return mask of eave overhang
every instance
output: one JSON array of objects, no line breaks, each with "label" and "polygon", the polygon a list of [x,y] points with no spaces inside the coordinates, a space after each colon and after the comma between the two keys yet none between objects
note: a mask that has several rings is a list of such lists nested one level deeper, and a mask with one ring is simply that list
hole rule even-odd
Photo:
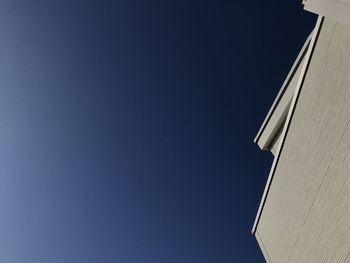
[{"label": "eave overhang", "polygon": [[271,150],[277,141],[284,123],[286,119],[297,84],[300,74],[302,65],[311,39],[311,35],[310,35],[303,46],[293,65],[282,86],[269,111],[267,115],[254,140],[262,150]]},{"label": "eave overhang", "polygon": [[[287,108],[287,115],[283,123],[278,144],[275,155],[272,165],[263,194],[256,217],[254,223],[252,230],[252,234],[255,235],[259,222],[270,188],[277,167],[280,159],[280,154],[283,150],[284,143],[287,136],[291,121],[293,117],[295,110],[299,97],[305,78],[314,50],[319,34],[324,18],[323,16],[319,16],[316,24],[315,28],[304,45],[301,53],[305,52],[303,56],[302,63],[299,62],[300,74],[296,75],[296,85],[293,89],[292,99]],[[281,90],[275,101],[274,106],[270,109],[269,115],[273,116],[274,112],[274,107],[277,107],[280,102],[278,102],[282,99],[278,97],[283,97],[284,90],[288,90],[288,86],[287,88],[282,87],[282,93]],[[264,123],[268,123],[270,121],[265,119]],[[299,53],[298,59],[300,57]],[[259,141],[259,138],[256,140]]]}]

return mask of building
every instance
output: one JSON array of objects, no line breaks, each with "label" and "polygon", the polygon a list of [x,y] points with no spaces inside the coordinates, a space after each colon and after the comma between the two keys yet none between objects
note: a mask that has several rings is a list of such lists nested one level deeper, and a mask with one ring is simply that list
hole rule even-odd
[{"label": "building", "polygon": [[274,155],[274,159],[252,231],[268,263],[307,263],[350,262],[350,0],[306,0],[303,8],[319,15],[315,28],[305,43],[255,139],[261,149],[271,150]]}]

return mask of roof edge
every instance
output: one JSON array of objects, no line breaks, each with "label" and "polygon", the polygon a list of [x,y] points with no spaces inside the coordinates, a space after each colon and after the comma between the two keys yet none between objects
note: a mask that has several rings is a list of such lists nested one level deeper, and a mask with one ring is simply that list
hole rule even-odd
[{"label": "roof edge", "polygon": [[282,131],[279,144],[277,148],[276,155],[273,162],[267,181],[254,223],[251,231],[253,235],[255,235],[262,213],[263,209],[265,205],[272,182],[280,157],[284,144],[295,110],[303,84],[305,80],[305,77],[309,67],[315,48],[324,20],[324,16],[319,16],[314,30],[313,31],[312,36],[309,47],[303,64],[301,73],[299,77],[298,82],[292,101],[285,124]]},{"label": "roof edge", "polygon": [[[290,105],[291,98],[285,101],[283,101],[284,105],[281,104],[282,99],[285,94],[285,92],[289,86],[290,83],[304,58],[309,46],[311,40],[312,32],[305,42],[300,51],[296,59],[283,84],[275,99],[256,136],[254,139],[254,143],[257,143],[263,151],[270,148],[266,141],[259,143],[259,141],[263,133],[266,132],[266,128],[270,122],[272,117],[274,114],[278,106],[283,108],[286,113],[287,113]],[[282,114],[279,118],[272,123],[273,129],[274,130],[270,131],[271,135],[270,137],[277,133],[277,131],[281,128],[281,124],[283,124],[288,114]],[[272,138],[270,141],[274,139]]]}]

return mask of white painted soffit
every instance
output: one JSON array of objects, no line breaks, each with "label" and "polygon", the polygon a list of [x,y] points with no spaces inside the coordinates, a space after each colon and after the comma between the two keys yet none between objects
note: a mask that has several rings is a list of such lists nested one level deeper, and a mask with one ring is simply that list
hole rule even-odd
[{"label": "white painted soffit", "polygon": [[304,9],[313,13],[315,13],[345,24],[350,25],[350,0],[305,0],[303,1],[304,7]]},{"label": "white painted soffit", "polygon": [[258,144],[261,149],[264,150],[270,149],[272,145],[279,133],[286,119],[290,104],[296,88],[298,78],[299,78],[301,67],[311,39],[311,35],[310,35],[303,46],[299,54],[292,67],[283,84],[268,113],[254,140],[254,142]]}]

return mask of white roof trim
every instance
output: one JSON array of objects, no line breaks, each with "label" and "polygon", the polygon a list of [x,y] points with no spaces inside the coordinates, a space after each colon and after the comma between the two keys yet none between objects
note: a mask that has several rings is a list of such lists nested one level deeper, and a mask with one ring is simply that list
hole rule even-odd
[{"label": "white roof trim", "polygon": [[256,230],[261,217],[262,213],[274,175],[280,158],[280,155],[283,149],[284,144],[290,125],[292,119],[294,114],[297,103],[305,78],[317,41],[323,22],[324,18],[321,16],[319,16],[316,25],[315,29],[313,31],[311,40],[305,56],[305,60],[302,66],[301,73],[299,77],[297,86],[289,109],[287,118],[283,127],[282,133],[279,142],[276,153],[269,175],[258,210],[254,223],[252,230],[252,234],[255,235]]},{"label": "white roof trim", "polygon": [[271,144],[275,141],[275,136],[277,136],[285,121],[287,116],[288,111],[294,92],[296,88],[297,81],[301,70],[301,65],[303,61],[309,45],[311,38],[311,34],[304,44],[288,75],[283,84],[267,115],[254,140],[259,146],[263,150],[271,148]]}]

